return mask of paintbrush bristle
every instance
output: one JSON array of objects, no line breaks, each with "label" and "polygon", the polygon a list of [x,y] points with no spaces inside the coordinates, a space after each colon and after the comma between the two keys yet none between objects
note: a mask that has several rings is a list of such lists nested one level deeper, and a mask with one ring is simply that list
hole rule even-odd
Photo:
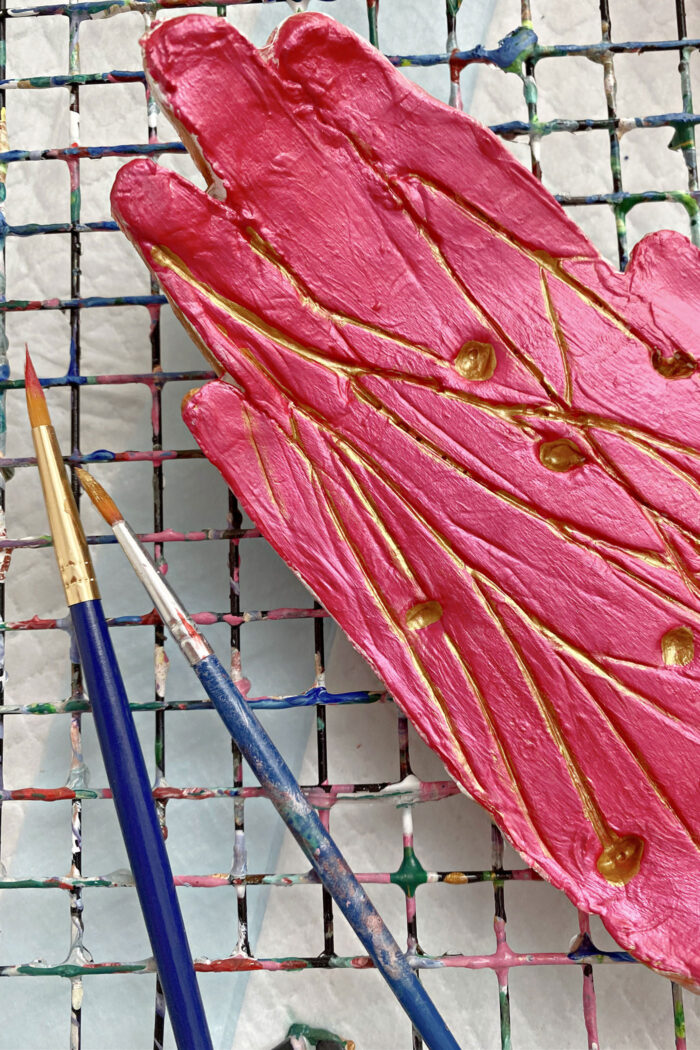
[{"label": "paintbrush bristle", "polygon": [[124,516],[112,499],[101,485],[89,472],[82,468],[76,468],[76,473],[83,488],[105,520],[111,526],[124,520]]},{"label": "paintbrush bristle", "polygon": [[27,347],[26,349],[25,374],[25,389],[29,419],[32,427],[51,425],[51,422],[44,394],[38,379]]}]

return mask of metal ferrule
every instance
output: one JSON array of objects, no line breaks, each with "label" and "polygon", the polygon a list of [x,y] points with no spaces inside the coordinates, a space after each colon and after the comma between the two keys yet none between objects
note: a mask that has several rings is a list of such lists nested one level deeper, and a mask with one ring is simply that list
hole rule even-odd
[{"label": "metal ferrule", "polygon": [[187,613],[183,605],[164,578],[158,571],[152,559],[127,523],[122,520],[112,525],[113,532],[131,564],[152,600],[165,625],[189,662],[193,666],[212,654],[212,650]]},{"label": "metal ferrule", "polygon": [[89,551],[75,501],[69,484],[58,443],[52,426],[42,425],[32,429],[34,443],[54,549],[68,606],[96,599],[100,596]]}]

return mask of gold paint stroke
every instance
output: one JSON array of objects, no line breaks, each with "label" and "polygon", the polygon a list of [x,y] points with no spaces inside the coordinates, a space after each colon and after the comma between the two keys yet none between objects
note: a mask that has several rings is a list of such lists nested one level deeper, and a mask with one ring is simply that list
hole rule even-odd
[{"label": "gold paint stroke", "polygon": [[304,447],[301,435],[297,433],[297,439],[292,447],[305,459],[315,483],[316,491],[325,504],[331,521],[343,544],[351,553],[360,571],[366,586],[388,627],[403,645],[410,657],[419,679],[422,683],[428,696],[444,721],[455,747],[455,756],[474,786],[472,790],[478,794],[485,795],[485,790],[472,768],[455,728],[447,703],[440,689],[430,676],[405,629],[389,606],[375,581],[360,549],[348,532],[334,500],[328,488],[318,476],[317,469]]},{"label": "gold paint stroke", "polygon": [[580,801],[584,815],[593,828],[602,846],[609,846],[616,838],[601,809],[590,785],[567,742],[560,725],[557,713],[550,699],[539,687],[519,644],[496,609],[492,604],[475,576],[471,576],[475,592],[482,606],[496,627],[509,648],[517,664],[521,676],[540,714],[548,733],[562,756],[569,778]]},{"label": "gold paint stroke", "polygon": [[[246,309],[220,296],[211,289],[197,281],[185,267],[180,264],[180,275],[200,289],[207,296],[237,319],[262,335],[283,346],[292,352],[311,359],[327,368],[334,366],[328,360],[309,348],[286,336],[281,332]],[[595,806],[591,807],[591,801],[582,798],[582,803],[589,819],[594,827],[601,841],[609,844],[615,840],[611,833],[600,820],[601,814],[595,812]],[[158,258],[157,254],[161,249],[153,249],[154,261],[178,271],[177,261],[171,256]],[[331,498],[329,509],[336,527],[343,535],[343,527]],[[385,413],[389,410],[379,404],[374,396],[363,390],[364,398],[375,408],[383,409]],[[337,369],[348,376],[353,373],[364,372],[361,368],[355,369],[351,366],[341,366]],[[577,780],[575,768],[570,766],[569,770],[572,781],[580,794],[581,783]],[[407,644],[418,669],[425,675],[425,671],[420,660]],[[367,568],[362,561],[358,550],[354,549],[353,552],[366,576]],[[386,617],[388,610],[378,592],[374,597],[380,599],[382,610]],[[428,680],[435,698],[441,695],[435,686]],[[414,432],[411,436],[422,445],[424,441]],[[357,394],[357,383],[352,384]],[[441,256],[439,249],[435,246],[437,253]],[[404,641],[408,643],[408,639],[404,635]],[[388,621],[391,627],[391,614]],[[252,359],[258,364],[257,359]],[[440,454],[441,459],[445,458]],[[452,735],[456,738],[453,731]]]},{"label": "gold paint stroke", "polygon": [[[384,415],[399,429],[413,439],[425,451],[429,451],[435,459],[445,463],[457,472],[468,477],[485,490],[545,524],[567,541],[588,550],[587,546],[572,537],[567,524],[542,514],[531,504],[501,489],[496,489],[488,485],[476,475],[443,452],[428,439],[403,422],[374,395],[357,386],[357,382],[364,374],[363,370],[331,361],[320,354],[301,344],[294,345],[283,337],[275,340],[275,331],[268,327],[263,333],[287,349],[333,372],[338,372],[348,377],[356,397]],[[261,361],[247,349],[241,347],[238,351],[293,403],[295,399],[293,393],[279,381]],[[678,602],[676,598],[659,591],[641,577],[620,566],[615,566],[622,572],[631,576],[640,584],[671,601]],[[223,300],[207,286],[196,282],[202,293],[216,302],[229,312],[229,307],[236,307],[229,301]],[[322,427],[324,422],[318,419],[311,408],[301,404],[297,406]],[[638,556],[639,552],[620,547],[616,549],[631,556]],[[609,563],[608,559],[596,548],[595,553]],[[188,272],[183,271],[181,276],[189,282]],[[590,542],[594,544],[599,542],[596,537],[590,536]],[[588,535],[585,529],[576,527],[582,535]],[[362,373],[352,377],[348,373]],[[649,552],[645,557],[650,558],[653,552]],[[458,395],[466,399],[467,395]]]},{"label": "gold paint stroke", "polygon": [[[497,593],[533,630],[549,640],[556,649],[569,655],[579,664],[588,669],[635,702],[661,716],[695,743],[700,744],[700,733],[681,718],[641,692],[625,684],[618,676],[598,662],[595,657],[581,649],[560,635],[551,627],[517,601],[488,574],[481,570],[466,568],[469,573],[479,582]],[[647,669],[648,665],[637,665]]]},{"label": "gold paint stroke", "polygon": [[[473,693],[493,741],[500,755],[514,795],[526,820],[545,853],[551,855],[540,831],[536,826],[522,795],[522,790],[510,758],[494,724],[487,702],[477,682],[445,626],[441,625],[443,639]],[[386,524],[375,501],[363,487],[343,458],[344,456],[371,474],[377,476],[374,470],[348,442],[338,436],[332,435],[341,452],[338,462],[344,474],[383,539],[391,555],[395,551],[401,551]],[[398,563],[405,575],[407,582],[416,586],[415,575],[402,554]],[[444,547],[449,550],[449,545],[446,539],[436,532],[416,513],[417,518],[424,528],[440,538]],[[430,623],[436,622],[442,615],[442,609],[437,602],[427,602],[414,608],[424,611],[427,607],[436,606],[439,613],[435,620],[430,619]],[[382,477],[378,477],[379,482],[395,492],[405,507],[405,502],[392,484]],[[448,727],[458,746],[462,748],[450,718]],[[409,639],[405,635],[405,640],[410,645]],[[410,630],[414,625],[407,623]],[[460,568],[464,568],[464,564],[460,562]]]},{"label": "gold paint stroke", "polygon": [[547,275],[544,269],[540,266],[540,281],[542,294],[548,319],[558,347],[561,357],[565,383],[564,390],[564,400],[570,407],[572,399],[572,389],[571,372],[569,358],[569,346],[550,292]]},{"label": "gold paint stroke", "polygon": [[605,722],[611,735],[627,753],[637,766],[653,792],[664,808],[668,810],[690,840],[696,849],[700,849],[700,841],[698,837],[679,812],[656,780],[646,762],[636,751],[618,722],[617,717],[607,711],[575,669],[567,664],[568,669],[582,690],[587,696]]},{"label": "gold paint stroke", "polygon": [[294,289],[302,305],[317,315],[323,317],[339,328],[353,327],[369,333],[384,341],[388,341],[428,358],[435,364],[443,368],[450,368],[451,362],[441,357],[430,347],[407,340],[402,336],[343,312],[324,306],[301,278],[280,256],[273,246],[268,242],[252,227],[248,227],[246,231],[249,245],[253,251],[276,269],[289,283]]},{"label": "gold paint stroke", "polygon": [[[420,676],[429,690],[431,696],[445,720],[453,741],[460,747],[460,760],[467,773],[483,793],[483,790],[463,751],[447,708],[445,700],[437,686],[432,682],[422,662],[410,644],[410,640],[397,621],[375,584],[359,549],[348,536],[332,497],[321,484],[320,488],[326,501],[331,519],[342,540],[348,545],[362,573],[366,583],[389,627],[405,645]],[[619,837],[599,819],[600,814],[591,807],[590,799],[583,793],[582,802],[584,812],[591,823],[605,850],[618,842]],[[319,481],[316,469],[302,446],[298,429],[295,429],[295,442],[294,447],[306,463],[311,477],[316,479],[316,486],[318,491]],[[476,575],[452,552],[448,541],[439,534],[443,546],[448,548],[452,554],[475,579]],[[571,780],[581,797],[581,778]],[[603,873],[607,878],[611,871],[604,868]],[[355,449],[362,463],[362,454]],[[615,677],[597,668],[610,678]],[[250,355],[251,362],[256,363],[254,356]],[[313,424],[320,425],[316,420],[310,419]],[[569,646],[570,651],[577,652],[574,647]],[[674,717],[660,709],[668,717]],[[626,692],[632,692],[624,687]],[[434,534],[432,527],[428,526]]]},{"label": "gold paint stroke", "polygon": [[[564,541],[598,557],[617,571],[632,579],[643,589],[691,613],[697,612],[674,595],[670,595],[645,578],[636,574],[632,570],[613,561],[605,555],[606,549],[641,560],[670,571],[674,568],[654,551],[641,552],[602,540],[589,533],[583,526],[572,526],[552,516],[544,514],[532,504],[505,490],[493,486],[445,452],[423,433],[419,433],[375,397],[353,383],[353,388],[358,399],[370,405],[435,461],[446,466],[461,476],[466,477],[491,495],[544,525]],[[574,538],[574,531],[585,537],[587,542]],[[367,461],[369,455],[357,452]],[[662,542],[668,550],[668,544],[662,535]],[[409,506],[410,512],[416,514],[416,509]],[[378,463],[374,460],[375,468],[381,470]]]},{"label": "gold paint stroke", "polygon": [[537,828],[523,795],[521,785],[506,744],[500,735],[494,721],[490,707],[481,688],[451,635],[444,629],[444,639],[447,647],[459,667],[473,694],[476,699],[481,715],[496,746],[502,763],[505,769],[512,791],[524,817],[527,821],[546,855],[551,857],[551,853],[544,839],[543,833]]},{"label": "gold paint stroke", "polygon": [[152,260],[156,265],[170,270],[235,320],[243,324],[252,331],[275,344],[303,358],[345,375],[358,371],[363,372],[365,369],[331,360],[278,329],[249,309],[223,296],[204,282],[195,277],[183,261],[168,249],[155,245],[151,251]]},{"label": "gold paint stroke", "polygon": [[261,453],[255,436],[253,424],[247,404],[243,401],[242,406],[244,414],[244,427],[247,439],[252,448],[258,463],[259,471],[265,482],[270,502],[277,511],[282,520],[287,520],[287,515],[283,500],[277,496],[272,484],[265,461]]},{"label": "gold paint stroke", "polygon": [[[416,181],[434,194],[444,197],[458,208],[464,215],[481,228],[517,250],[520,254],[548,272],[568,287],[588,306],[592,307],[596,312],[614,325],[622,333],[640,343],[646,348],[652,361],[655,353],[658,357],[658,349],[654,346],[607,303],[599,296],[563,269],[560,259],[543,250],[529,248],[518,237],[461,195],[452,192],[423,176],[412,172],[403,177]],[[590,257],[582,257],[583,261],[598,262],[598,257],[594,255]],[[655,364],[656,371],[662,371]],[[689,360],[693,360],[690,355],[686,355]]]},{"label": "gold paint stroke", "polygon": [[[657,446],[670,452],[677,452],[700,460],[700,449],[646,430],[642,427],[593,413],[578,411],[552,404],[537,404],[501,402],[482,398],[471,392],[441,387],[418,376],[375,370],[381,377],[415,386],[429,389],[438,396],[462,402],[518,426],[522,426],[522,416],[563,423],[586,432],[590,428],[599,429],[648,446]],[[361,376],[364,371],[357,371]]]}]

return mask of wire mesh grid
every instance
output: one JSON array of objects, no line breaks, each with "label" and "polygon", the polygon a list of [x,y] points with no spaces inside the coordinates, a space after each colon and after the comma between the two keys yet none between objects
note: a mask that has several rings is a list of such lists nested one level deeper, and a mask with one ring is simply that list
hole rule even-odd
[{"label": "wire mesh grid", "polygon": [[[357,822],[370,821],[368,805],[381,796],[381,806],[401,808],[396,836],[402,835],[402,861],[392,870],[359,873],[362,882],[379,886],[392,883],[403,893],[403,939],[419,972],[425,977],[456,970],[465,978],[460,993],[465,999],[477,994],[468,979],[477,969],[494,974],[493,1026],[489,1033],[455,1033],[464,1046],[511,1045],[510,983],[513,973],[522,968],[570,969],[580,973],[578,994],[583,1022],[578,1040],[565,1045],[599,1046],[594,973],[602,964],[629,965],[632,961],[625,952],[597,947],[591,938],[588,918],[580,913],[577,936],[558,951],[513,950],[507,938],[506,907],[511,885],[536,885],[538,877],[521,865],[514,854],[504,856],[504,841],[496,828],[491,829],[491,862],[480,869],[433,870],[413,832],[414,809],[433,805],[433,821],[451,820],[445,803],[457,790],[445,776],[430,780],[414,775],[413,742],[405,719],[399,714],[393,772],[375,782],[342,783],[332,777],[328,759],[327,720],[334,707],[344,707],[348,719],[362,725],[372,704],[389,703],[379,692],[326,692],[324,674],[324,611],[310,601],[290,609],[274,598],[266,612],[253,612],[242,603],[239,583],[252,547],[264,544],[252,523],[246,520],[231,494],[217,504],[220,519],[210,527],[175,528],[176,509],[164,499],[164,480],[170,465],[191,461],[196,472],[209,469],[194,446],[178,447],[164,440],[164,426],[176,416],[179,398],[188,388],[211,377],[205,369],[193,367],[194,353],[178,368],[168,356],[169,311],[154,280],[143,294],[95,294],[82,277],[86,255],[107,253],[106,241],[122,237],[107,214],[87,214],[83,196],[94,166],[115,165],[134,155],[156,155],[167,162],[183,152],[180,142],[170,140],[140,70],[94,70],[80,60],[80,46],[89,27],[100,21],[116,40],[127,28],[132,39],[159,14],[170,15],[173,9],[203,7],[214,16],[239,19],[240,9],[256,0],[232,0],[220,5],[177,0],[160,4],[129,0],[100,0],[11,9],[1,0],[2,65],[0,86],[11,136],[1,144],[0,161],[4,194],[3,259],[7,262],[8,296],[2,300],[2,350],[13,364],[12,372],[5,355],[2,374],[4,479],[15,478],[7,487],[8,534],[1,541],[4,557],[0,596],[3,638],[7,643],[8,666],[17,680],[17,688],[2,675],[0,699],[6,738],[2,757],[9,772],[16,768],[10,748],[35,747],[34,724],[49,718],[56,728],[48,738],[48,746],[62,755],[70,748],[70,769],[66,784],[41,786],[41,770],[35,782],[16,783],[11,774],[1,783],[2,859],[7,862],[13,815],[20,811],[28,826],[38,806],[50,814],[41,826],[65,824],[65,839],[70,832],[71,852],[64,851],[63,874],[55,875],[39,868],[17,874],[3,866],[0,884],[5,901],[12,900],[12,910],[5,909],[0,975],[7,977],[30,977],[40,992],[16,993],[14,980],[5,982],[4,1017],[21,1008],[26,1042],[16,1035],[6,1036],[3,1046],[98,1046],[105,1048],[127,1045],[105,1031],[98,1005],[91,1007],[91,992],[83,993],[94,976],[118,989],[117,995],[131,996],[132,985],[117,984],[122,974],[154,974],[152,963],[133,954],[118,960],[95,954],[96,924],[105,917],[94,894],[131,893],[128,872],[105,872],[83,862],[89,823],[86,806],[94,801],[101,807],[100,820],[111,796],[103,781],[88,786],[84,751],[91,766],[99,768],[90,727],[89,703],[83,694],[80,667],[73,658],[65,659],[68,643],[57,649],[52,638],[67,639],[67,621],[49,610],[55,595],[43,581],[54,570],[47,557],[39,560],[51,543],[46,537],[13,533],[13,495],[19,486],[29,487],[35,461],[12,435],[22,427],[19,403],[23,385],[17,365],[19,350],[28,332],[43,343],[36,347],[52,409],[60,404],[61,441],[70,468],[83,463],[96,465],[109,485],[116,478],[143,509],[147,504],[151,521],[141,518],[141,534],[154,548],[156,559],[164,571],[188,541],[189,572],[196,576],[198,560],[206,547],[213,571],[226,580],[227,600],[218,611],[196,613],[195,619],[212,627],[221,648],[227,647],[234,674],[242,683],[246,665],[246,634],[256,622],[265,626],[257,644],[264,658],[273,662],[278,654],[276,636],[269,630],[275,622],[292,620],[304,626],[308,654],[309,688],[300,691],[294,682],[279,692],[296,694],[282,699],[269,696],[250,701],[258,708],[276,711],[277,737],[285,735],[285,721],[297,709],[310,706],[315,713],[316,775],[305,789],[332,831],[337,812],[350,803],[359,803]],[[610,251],[612,231],[620,266],[624,268],[632,240],[658,223],[635,219],[650,205],[664,203],[673,207],[673,217],[659,213],[659,224],[680,227],[698,244],[698,180],[694,128],[700,118],[693,111],[691,64],[700,42],[689,34],[684,0],[654,4],[657,16],[662,7],[666,38],[638,43],[616,33],[614,0],[585,4],[581,43],[539,42],[536,32],[544,3],[500,4],[513,35],[500,44],[485,48],[477,39],[461,50],[457,32],[466,11],[480,6],[469,0],[426,0],[419,6],[426,15],[415,23],[415,46],[405,53],[390,58],[420,82],[422,71],[437,69],[451,105],[462,106],[460,84],[478,64],[506,74],[502,83],[517,83],[518,94],[505,96],[502,110],[509,117],[492,126],[509,143],[540,177],[548,178],[547,154],[550,143],[560,142],[570,154],[587,131],[605,144],[609,165],[608,186],[595,192],[560,192],[559,198],[591,232],[602,248]],[[341,969],[368,970],[366,958],[339,950],[332,902],[326,892],[319,893],[321,911],[316,920],[321,940],[318,955],[296,949],[291,955],[261,955],[249,934],[248,911],[249,896],[269,886],[274,894],[293,894],[317,881],[312,874],[254,868],[246,854],[244,831],[252,806],[262,793],[246,775],[240,755],[234,746],[227,786],[216,786],[206,765],[196,771],[197,780],[170,783],[166,778],[165,750],[173,719],[194,716],[193,734],[210,706],[189,682],[166,690],[167,658],[163,628],[152,613],[136,614],[116,608],[110,620],[116,635],[141,631],[155,646],[155,664],[144,658],[143,683],[150,677],[152,695],[132,694],[132,706],[138,713],[139,729],[151,750],[155,797],[164,832],[173,804],[226,806],[226,798],[234,804],[225,819],[224,847],[232,859],[226,871],[217,875],[204,868],[197,874],[175,874],[179,887],[194,887],[199,895],[219,887],[226,896],[222,909],[234,949],[217,956],[205,956],[204,947],[193,943],[206,1000],[223,993],[221,983],[212,992],[206,983],[210,975],[220,973],[227,982],[241,981],[245,973],[318,970],[331,974]],[[491,884],[493,892],[489,916],[494,921],[495,939],[487,952],[455,951],[448,937],[432,952],[424,951],[420,942],[420,901],[438,882],[448,885],[455,897],[442,899],[448,917],[464,904],[463,894],[476,884]],[[631,116],[629,108],[618,109],[616,63],[637,60],[640,54],[671,55],[678,68],[673,81],[677,104],[667,112]],[[70,912],[70,941],[65,958],[30,960],[30,955],[7,958],[6,953],[22,943],[9,932],[6,915],[15,915],[18,926],[26,926],[35,911],[38,890],[44,897],[51,889],[60,903],[50,914],[47,925],[61,924],[60,916]],[[592,63],[606,114],[596,117],[563,115],[541,116],[537,82],[549,76],[576,84],[579,72],[574,60]],[[143,128],[143,135],[125,144],[81,143],[81,109],[88,100],[91,111],[99,116],[99,93],[119,91],[119,86],[132,85],[121,104],[132,108]],[[653,129],[664,135],[663,149],[670,143],[684,163],[683,184],[676,179],[665,183],[662,165],[659,188],[627,187],[625,176],[626,133],[646,128],[651,154],[658,154],[661,147]],[[24,632],[42,632],[40,650],[46,661],[61,658],[70,671],[69,695],[33,693],[31,684],[34,668],[27,668],[20,653],[13,664],[13,645]],[[67,72],[42,68],[43,54],[39,47],[32,63],[37,72],[27,75],[13,60],[13,39],[24,60],[32,54],[31,27],[49,18],[59,35],[68,27]],[[120,342],[142,338],[142,328],[134,329],[131,317],[147,318],[148,344],[141,372],[122,373],[119,360],[129,358],[122,345],[109,347],[99,355],[93,349],[105,338],[98,324],[85,320],[112,310]],[[23,141],[24,129],[29,127],[28,114],[41,108],[36,100],[44,93],[69,110],[68,146],[57,146],[51,140]],[[362,8],[366,33],[374,44],[382,47],[382,21],[400,0],[371,0],[320,0],[315,6],[344,19],[357,17]],[[53,202],[64,196],[70,210],[64,220],[40,221],[29,213],[13,218],[12,192],[21,182],[43,187],[44,198]],[[162,997],[157,985],[151,995],[150,1022],[144,1023],[139,1045],[163,1046],[169,1039]],[[679,986],[670,984],[666,1045],[686,1046],[683,996]],[[24,271],[40,266],[45,297],[31,300],[14,297],[13,277],[19,287]],[[101,418],[107,428],[107,413],[118,416],[121,442],[113,452],[98,448]],[[423,1043],[406,1022],[395,1030],[393,1046],[419,1048]],[[43,1005],[52,1000],[46,982],[61,989],[61,1003],[43,1027],[40,1021]],[[432,32],[447,38],[444,52],[429,52],[421,34],[429,22]],[[267,0],[271,25],[290,13],[284,0]],[[560,5],[560,18],[554,20],[555,36],[568,40],[567,5]],[[99,556],[112,542],[112,537],[99,530],[88,537]],[[69,265],[62,257],[45,246],[51,242],[69,244]],[[131,447],[132,435],[144,434],[144,420],[148,420],[148,441],[134,451]],[[193,500],[192,520],[209,519],[210,511]],[[29,317],[40,314],[51,322],[44,328],[27,323]],[[119,396],[96,403],[95,395],[106,388]],[[12,609],[31,607],[31,615],[12,619]],[[21,21],[24,27],[23,44],[11,31]],[[557,1046],[557,1035],[548,1034],[540,1045]],[[285,984],[274,983],[274,996],[285,997]],[[118,283],[121,272],[116,262],[110,276]],[[25,728],[12,734],[12,718]],[[585,183],[589,173],[584,165],[578,181]],[[91,406],[91,422],[86,433],[85,416]],[[560,189],[554,177],[547,182],[554,191]],[[286,910],[293,916],[296,905],[291,899]],[[138,403],[132,411],[125,410],[126,401]],[[119,574],[116,561],[108,571]],[[119,908],[107,920],[115,923]],[[108,365],[101,369],[94,367],[94,361]],[[6,407],[10,426],[4,427]],[[294,9],[307,5],[289,2]],[[630,25],[628,4],[625,25]],[[196,857],[206,856],[206,846]]]}]

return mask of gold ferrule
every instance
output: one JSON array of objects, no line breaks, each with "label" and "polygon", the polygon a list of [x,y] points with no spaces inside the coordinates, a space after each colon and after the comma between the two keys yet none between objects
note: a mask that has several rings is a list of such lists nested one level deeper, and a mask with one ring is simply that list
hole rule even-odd
[{"label": "gold ferrule", "polygon": [[68,605],[96,599],[100,597],[88,548],[53,427],[42,425],[32,429],[38,465],[55,553]]}]

